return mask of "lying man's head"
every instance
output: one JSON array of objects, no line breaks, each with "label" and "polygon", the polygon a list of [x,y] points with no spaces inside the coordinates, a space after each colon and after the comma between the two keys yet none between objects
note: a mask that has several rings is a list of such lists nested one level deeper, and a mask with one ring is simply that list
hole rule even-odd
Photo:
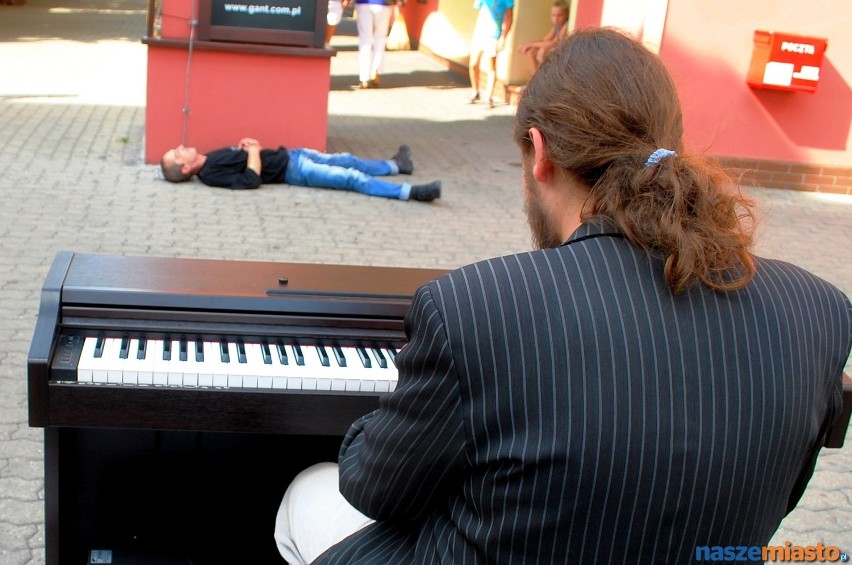
[{"label": "lying man's head", "polygon": [[196,148],[180,145],[175,148],[166,151],[161,160],[161,166],[163,177],[167,180],[174,183],[189,181],[197,171],[196,165],[199,160],[199,154]]}]

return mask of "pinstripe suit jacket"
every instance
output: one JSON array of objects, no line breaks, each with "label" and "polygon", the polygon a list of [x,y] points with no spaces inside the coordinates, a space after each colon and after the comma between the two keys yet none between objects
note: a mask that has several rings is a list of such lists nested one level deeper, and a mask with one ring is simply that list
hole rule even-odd
[{"label": "pinstripe suit jacket", "polygon": [[400,375],[397,390],[381,399],[379,409],[354,423],[344,441],[339,458],[341,492],[358,509],[379,521],[331,548],[316,564],[490,563],[503,564],[686,562],[694,559],[696,546],[765,545],[804,491],[825,431],[841,408],[841,373],[852,345],[852,305],[838,289],[801,269],[778,261],[757,259],[757,278],[744,290],[722,294],[699,286],[673,297],[662,279],[663,266],[605,224],[586,223],[562,247],[482,261],[451,273],[420,288],[405,323],[410,342],[397,357]]}]

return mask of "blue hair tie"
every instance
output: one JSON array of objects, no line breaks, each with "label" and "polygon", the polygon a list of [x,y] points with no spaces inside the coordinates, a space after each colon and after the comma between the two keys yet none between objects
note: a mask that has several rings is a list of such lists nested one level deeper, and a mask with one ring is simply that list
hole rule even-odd
[{"label": "blue hair tie", "polygon": [[660,148],[654,151],[648,158],[644,165],[647,167],[659,163],[659,161],[665,158],[670,157],[677,156],[677,152],[669,150]]}]

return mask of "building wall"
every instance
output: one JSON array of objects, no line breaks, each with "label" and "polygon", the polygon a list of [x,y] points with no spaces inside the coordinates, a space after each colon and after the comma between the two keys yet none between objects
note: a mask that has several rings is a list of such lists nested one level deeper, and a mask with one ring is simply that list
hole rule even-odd
[{"label": "building wall", "polygon": [[[795,0],[576,0],[572,0],[570,29],[596,25],[620,27],[661,55],[677,85],[684,111],[686,147],[715,156],[733,167],[747,171],[744,180],[757,184],[852,195],[852,34],[847,32],[852,13],[850,0],[820,0],[819,6]],[[788,92],[748,87],[745,80],[751,61],[756,29],[825,38],[828,42],[816,93]],[[469,43],[476,16],[472,0],[428,0],[437,4],[422,27],[421,45],[463,73],[467,64]],[[498,58],[498,80],[504,84],[523,84],[530,78],[526,61],[515,52],[519,44],[547,31],[550,0],[516,0],[516,19],[508,47]]]},{"label": "building wall", "polygon": [[[144,41],[148,44],[145,155],[146,163],[157,163],[165,151],[182,143],[204,152],[236,143],[249,132],[265,146],[309,147],[324,150],[327,142],[328,101],[331,49],[245,44],[232,42],[194,41],[190,52],[191,21],[194,17],[193,5],[185,0],[162,0],[159,12],[151,0],[149,16],[154,33]],[[280,93],[299,93],[299,102],[295,105]],[[250,101],[246,101],[245,92],[252,93]]]},{"label": "building wall", "polygon": [[[852,118],[852,37],[848,30],[852,7],[848,0],[820,0],[819,6],[794,0],[670,0],[660,54],[675,77],[683,103],[688,141],[697,148],[705,148],[714,155],[750,160],[763,160],[840,167],[852,167],[852,148],[850,144],[850,122]],[[828,44],[816,93],[788,92],[750,88],[745,81],[753,49],[753,34],[756,29],[827,38]]]}]

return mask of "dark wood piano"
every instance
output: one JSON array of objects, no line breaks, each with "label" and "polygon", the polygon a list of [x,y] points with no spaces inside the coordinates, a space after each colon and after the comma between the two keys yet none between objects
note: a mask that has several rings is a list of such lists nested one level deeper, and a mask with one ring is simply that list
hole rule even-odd
[{"label": "dark wood piano", "polygon": [[288,482],[301,468],[318,461],[336,459],[339,442],[353,420],[376,407],[379,395],[395,386],[394,353],[406,342],[402,323],[416,287],[444,273],[438,270],[89,255],[63,252],[57,255],[44,284],[39,313],[28,360],[29,424],[45,428],[45,504],[47,564],[88,563],[91,550],[111,550],[113,563],[204,564],[282,563],[271,536],[275,512]]}]

